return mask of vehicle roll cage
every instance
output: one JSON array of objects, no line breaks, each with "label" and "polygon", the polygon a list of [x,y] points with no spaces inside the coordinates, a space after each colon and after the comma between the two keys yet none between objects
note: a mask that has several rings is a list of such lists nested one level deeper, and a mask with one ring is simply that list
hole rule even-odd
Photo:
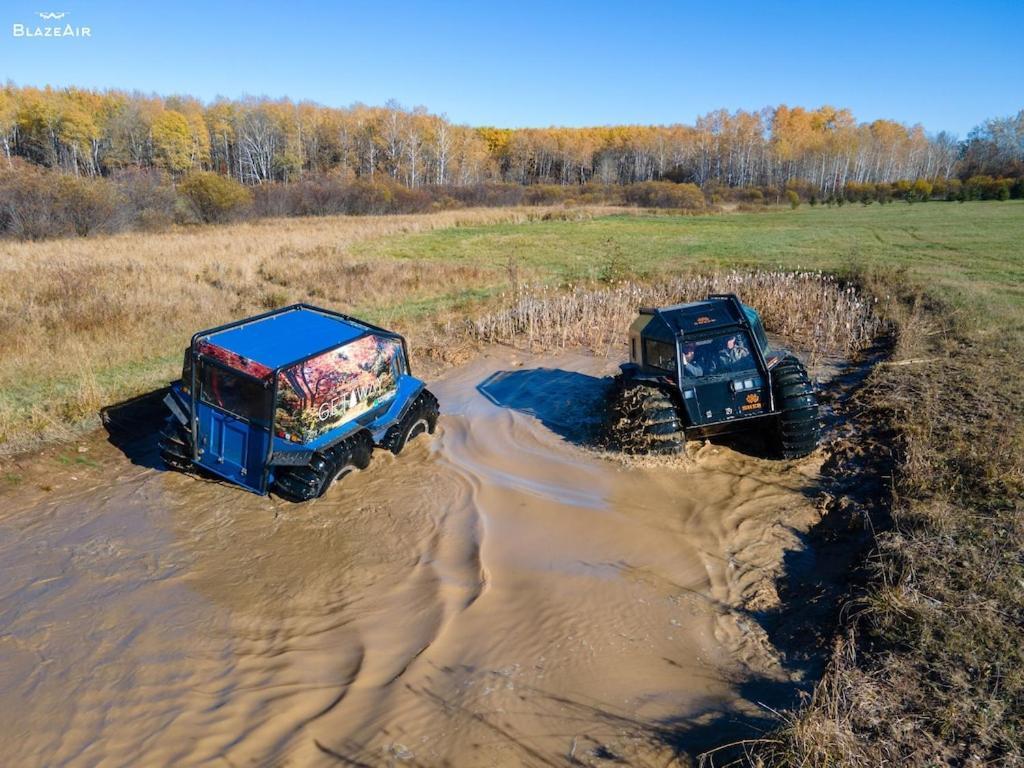
[{"label": "vehicle roll cage", "polygon": [[[743,304],[736,293],[712,293],[707,296],[707,301],[718,300],[727,302],[734,316],[733,322],[714,326],[714,330],[717,334],[724,330],[740,329],[747,331],[757,366],[765,380],[770,410],[774,411],[775,406],[771,375],[763,350],[757,340]],[[640,308],[639,313],[657,316],[672,330],[676,340],[677,383],[681,383],[683,379],[681,345],[687,337],[702,337],[712,329],[705,329],[687,334],[677,321],[673,311],[684,304],[661,308]]]},{"label": "vehicle roll cage", "polygon": [[[335,349],[371,335],[378,335],[400,341],[406,374],[412,374],[406,339],[402,335],[348,315],[300,302],[195,333],[191,338],[189,347],[190,367],[189,398],[189,420],[192,436],[198,435],[197,394],[196,378],[199,360],[207,363],[271,389],[267,427],[269,432],[261,487],[265,491],[268,483],[274,440],[275,405],[277,400],[279,374],[286,368],[301,364]],[[306,310],[337,319],[365,329],[362,333],[340,344],[335,344],[273,368],[269,377],[258,377],[248,372],[237,369],[219,360],[200,354],[196,348],[197,342],[216,333],[241,327],[273,317],[297,310]],[[194,438],[192,442],[192,457],[194,462],[199,462],[199,440]]]}]

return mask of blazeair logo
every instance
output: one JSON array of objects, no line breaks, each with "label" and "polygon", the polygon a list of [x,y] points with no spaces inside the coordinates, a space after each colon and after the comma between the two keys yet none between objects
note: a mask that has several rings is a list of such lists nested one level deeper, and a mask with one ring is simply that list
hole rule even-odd
[{"label": "blazeair logo", "polygon": [[755,393],[751,393],[746,396],[746,402],[751,404],[759,401],[759,395]]},{"label": "blazeair logo", "polygon": [[760,401],[760,396],[756,393],[751,393],[746,396],[746,404],[741,407],[741,411],[747,412],[761,409],[763,405]]},{"label": "blazeair logo", "polygon": [[30,24],[13,23],[12,28],[12,36],[16,38],[91,38],[91,28],[87,26],[78,26],[68,23],[56,24],[44,22],[61,22],[69,13],[62,11],[43,11],[36,13],[45,24]]}]

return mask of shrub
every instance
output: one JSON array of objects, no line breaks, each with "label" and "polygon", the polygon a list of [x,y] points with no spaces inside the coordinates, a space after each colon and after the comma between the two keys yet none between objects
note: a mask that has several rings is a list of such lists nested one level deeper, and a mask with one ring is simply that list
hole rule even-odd
[{"label": "shrub", "polygon": [[913,184],[907,200],[912,199],[924,202],[930,199],[933,189],[933,185],[925,179],[917,179]]},{"label": "shrub", "polygon": [[998,195],[998,189],[1000,185],[1000,180],[993,179],[993,177],[986,175],[976,175],[967,179],[963,184],[963,197],[967,200],[973,200],[996,199]]},{"label": "shrub", "polygon": [[65,234],[54,212],[56,193],[56,174],[17,159],[10,167],[0,172],[0,230],[20,239],[38,239]]},{"label": "shrub", "polygon": [[525,202],[530,205],[553,205],[564,201],[574,190],[574,188],[565,186],[546,184],[531,185],[527,187],[525,195]]},{"label": "shrub", "polygon": [[662,181],[652,181],[633,184],[623,188],[623,198],[626,203],[643,207],[658,208],[673,208],[691,210],[697,210],[705,208],[705,200],[703,192],[696,185],[689,183],[678,183]]},{"label": "shrub", "polygon": [[213,172],[201,172],[188,175],[179,185],[179,191],[190,203],[200,220],[207,223],[228,221],[250,205],[252,201],[252,194],[250,190],[232,179]]},{"label": "shrub", "polygon": [[786,192],[786,197],[792,209],[796,209],[800,204],[800,200],[799,196],[796,191],[789,189]]},{"label": "shrub", "polygon": [[366,179],[360,179],[345,188],[345,209],[347,213],[359,215],[391,213],[394,196],[390,188],[386,183],[372,182]]},{"label": "shrub", "polygon": [[764,193],[759,187],[744,187],[735,190],[732,196],[734,200],[739,202],[756,203],[765,203],[765,197]]},{"label": "shrub", "polygon": [[173,222],[177,197],[173,187],[162,172],[155,170],[130,170],[119,172],[112,177],[112,182],[117,192],[119,200],[117,215],[111,227],[118,230],[135,229],[154,231],[166,228]]},{"label": "shrub", "polygon": [[786,182],[785,189],[794,191],[799,195],[800,199],[809,201],[813,197],[816,205],[818,201],[817,195],[819,191],[818,187],[805,179],[795,178]]},{"label": "shrub", "polygon": [[110,231],[121,202],[118,193],[107,180],[63,176],[58,179],[54,204],[54,216],[81,237],[96,231]]}]

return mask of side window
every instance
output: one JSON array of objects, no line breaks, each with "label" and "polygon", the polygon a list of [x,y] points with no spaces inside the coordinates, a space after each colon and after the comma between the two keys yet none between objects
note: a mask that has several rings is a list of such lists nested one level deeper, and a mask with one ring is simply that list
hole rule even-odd
[{"label": "side window", "polygon": [[661,369],[670,372],[676,372],[677,367],[676,362],[675,345],[650,339],[644,340],[644,346],[647,365]]},{"label": "side window", "polygon": [[236,416],[258,423],[265,423],[269,415],[270,394],[266,387],[255,381],[211,364],[203,364],[200,369],[199,383],[201,401],[227,411]]},{"label": "side window", "polygon": [[392,374],[397,382],[398,378],[406,373],[406,362],[401,345],[396,344],[395,351],[391,361],[391,366]]},{"label": "side window", "polygon": [[749,307],[744,307],[744,311],[753,333],[754,339],[759,347],[764,353],[769,349],[769,343],[764,330],[760,317],[756,311]]},{"label": "side window", "polygon": [[755,339],[763,352],[767,352],[769,349],[769,343],[762,324],[759,319],[752,325],[754,333]]},{"label": "side window", "polygon": [[185,391],[189,391],[192,385],[192,351],[190,347],[185,349],[184,356],[181,379]]}]

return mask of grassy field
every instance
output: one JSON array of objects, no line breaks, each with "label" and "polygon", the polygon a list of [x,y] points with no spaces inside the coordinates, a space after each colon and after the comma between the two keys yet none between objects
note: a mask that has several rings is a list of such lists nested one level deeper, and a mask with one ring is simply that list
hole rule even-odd
[{"label": "grassy field", "polygon": [[[297,300],[310,300],[393,325],[410,335],[418,359],[445,348],[445,333],[468,327],[467,318],[506,310],[525,285],[543,286],[543,296],[569,286],[617,290],[625,278],[680,277],[710,268],[746,267],[821,270],[857,277],[896,330],[891,359],[873,371],[855,404],[885,457],[885,514],[848,604],[831,664],[812,701],[746,756],[755,765],[1024,765],[1024,357],[1024,202],[934,203],[786,210],[707,216],[646,215],[605,209],[460,211],[423,216],[272,221],[165,233],[0,246],[0,444],[24,447],[26,437],[67,435],[102,406],[158,387],[176,375],[189,333],[202,326]],[[863,461],[853,445],[851,467]]]},{"label": "grassy field", "polygon": [[194,330],[299,300],[316,302],[405,329],[420,329],[422,319],[439,320],[448,312],[488,297],[503,285],[504,270],[457,262],[354,258],[351,252],[360,241],[440,227],[468,227],[504,222],[524,223],[547,216],[589,217],[609,212],[605,209],[556,210],[533,208],[463,210],[416,216],[287,219],[157,233],[0,244],[0,432],[0,448],[19,450],[31,445],[35,438],[70,437],[79,426],[94,424],[98,408],[163,385],[180,371],[182,351]]},{"label": "grassy field", "polygon": [[22,446],[35,435],[61,436],[74,424],[89,420],[99,407],[160,385],[175,375],[184,343],[194,329],[292,301],[313,300],[399,328],[423,343],[448,319],[474,313],[482,304],[499,305],[512,280],[554,286],[611,281],[630,276],[648,279],[710,267],[752,266],[833,270],[842,273],[881,267],[905,269],[913,278],[936,288],[971,328],[987,336],[1000,329],[1019,339],[1024,333],[1024,271],[1017,247],[1024,237],[1024,202],[799,208],[752,214],[692,216],[618,214],[612,209],[472,210],[417,216],[290,219],[144,235],[140,234],[0,245],[0,415],[0,445]]},{"label": "grassy field", "polygon": [[933,287],[978,330],[1007,328],[1019,337],[1024,333],[1024,201],[985,203],[823,207],[745,214],[706,216],[609,216],[585,222],[541,221],[527,227],[505,224],[474,228],[441,229],[425,234],[366,241],[356,247],[354,255],[420,260],[437,259],[447,263],[460,260],[500,271],[512,258],[524,274],[546,281],[574,282],[606,279],[629,275],[654,279],[665,273],[707,268],[747,267],[825,270],[840,273],[879,268],[905,269],[914,278]]}]

